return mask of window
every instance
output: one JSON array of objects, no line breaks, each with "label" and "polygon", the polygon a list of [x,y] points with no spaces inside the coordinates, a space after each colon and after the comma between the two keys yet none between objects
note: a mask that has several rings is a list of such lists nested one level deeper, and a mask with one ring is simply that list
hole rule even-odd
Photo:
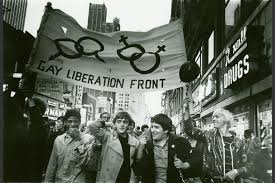
[{"label": "window", "polygon": [[202,46],[201,46],[197,53],[197,54],[194,60],[198,65],[200,68],[200,73],[196,79],[192,82],[192,84],[196,84],[201,76],[202,74],[202,65],[203,57]]},{"label": "window", "polygon": [[240,20],[241,16],[241,11],[240,13],[241,7],[241,0],[225,0],[225,32],[226,38],[229,37],[231,32],[234,31],[238,24]]},{"label": "window", "polygon": [[227,41],[240,27],[244,22],[251,14],[261,2],[263,0],[225,0],[225,37]]},{"label": "window", "polygon": [[202,55],[203,57],[202,52],[202,46],[201,46],[195,58],[195,62],[197,63],[200,68],[200,75],[197,77],[200,77],[202,73],[202,57],[203,59]]},{"label": "window", "polygon": [[209,37],[208,40],[208,64],[210,64],[214,57],[214,30]]}]

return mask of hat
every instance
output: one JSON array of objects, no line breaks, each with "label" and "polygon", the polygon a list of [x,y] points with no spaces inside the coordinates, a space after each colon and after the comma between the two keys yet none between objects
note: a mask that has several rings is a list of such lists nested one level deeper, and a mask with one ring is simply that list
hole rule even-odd
[{"label": "hat", "polygon": [[159,114],[155,115],[155,116],[151,118],[151,122],[154,123],[156,123],[162,126],[163,130],[168,130],[168,132],[172,131],[172,120],[165,114]]}]

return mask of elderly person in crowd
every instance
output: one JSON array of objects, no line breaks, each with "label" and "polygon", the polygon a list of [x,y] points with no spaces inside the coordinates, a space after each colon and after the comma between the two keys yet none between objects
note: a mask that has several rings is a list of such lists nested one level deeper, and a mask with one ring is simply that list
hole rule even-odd
[{"label": "elderly person in crowd", "polygon": [[83,133],[79,131],[80,121],[81,117],[80,112],[74,109],[66,111],[64,118],[66,133],[57,137],[54,142],[54,144],[50,159],[48,165],[45,178],[45,182],[74,182],[78,183],[79,182],[83,183],[88,182],[88,178],[85,170],[85,166],[88,162],[90,156],[89,151],[93,142],[92,136]]},{"label": "elderly person in crowd", "polygon": [[[89,124],[89,129],[92,135],[94,135],[97,140],[99,140],[102,145],[102,149],[99,166],[99,170],[97,175],[96,182],[102,183],[105,182],[112,183],[110,182],[122,183],[135,182],[136,178],[133,171],[132,166],[136,156],[135,156],[140,141],[127,132],[128,128],[133,122],[131,116],[126,112],[118,112],[112,122],[108,122],[100,120],[93,122]],[[114,127],[108,130],[105,127]]]},{"label": "elderly person in crowd", "polygon": [[[198,132],[195,138],[201,142],[203,142],[205,146],[203,156],[203,173],[204,181],[209,182],[236,182],[240,182],[240,177],[244,176],[245,177],[249,171],[251,166],[251,163],[246,162],[245,153],[244,149],[243,144],[235,135],[235,134],[230,132],[229,129],[233,120],[233,116],[231,112],[222,108],[217,108],[213,113],[212,117],[214,129],[204,132]],[[194,128],[192,124],[192,120],[187,114],[185,117],[186,131],[192,132]],[[186,107],[188,110],[188,105]]]}]

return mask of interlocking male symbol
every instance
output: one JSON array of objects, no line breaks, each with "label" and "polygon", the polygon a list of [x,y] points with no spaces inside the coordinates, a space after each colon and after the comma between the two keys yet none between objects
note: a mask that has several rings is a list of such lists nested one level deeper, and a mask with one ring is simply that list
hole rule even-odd
[{"label": "interlocking male symbol", "polygon": [[[104,50],[104,46],[101,42],[94,38],[86,36],[80,38],[76,41],[72,40],[73,39],[65,38],[55,39],[54,42],[58,52],[54,54],[49,57],[49,60],[52,60],[60,56],[61,55],[64,57],[71,59],[74,59],[79,58],[83,55],[87,56],[91,56],[94,55],[99,61],[104,62],[104,61],[98,54],[98,53],[103,51]],[[91,40],[99,45],[99,49],[91,52],[85,52],[83,47],[81,44],[82,40],[83,42],[85,40]],[[60,42],[70,42],[74,43],[74,47],[77,52],[76,54],[70,54],[64,53],[66,52],[62,50]]]},{"label": "interlocking male symbol", "polygon": [[[158,45],[158,49],[155,53],[153,52],[146,52],[144,48],[141,45],[137,44],[127,44],[129,43],[125,40],[129,39],[123,35],[121,35],[121,39],[118,41],[124,43],[125,47],[117,50],[117,53],[120,58],[127,61],[130,61],[130,64],[135,71],[141,74],[147,74],[151,73],[158,68],[160,63],[160,59],[159,52],[165,52],[165,45],[159,46]],[[137,67],[134,62],[135,61],[142,57],[144,53],[152,54],[155,55],[156,61],[153,67],[147,70],[142,70]],[[128,57],[122,54],[123,51],[130,48],[136,48],[141,51],[139,52],[141,53],[134,53]]]}]

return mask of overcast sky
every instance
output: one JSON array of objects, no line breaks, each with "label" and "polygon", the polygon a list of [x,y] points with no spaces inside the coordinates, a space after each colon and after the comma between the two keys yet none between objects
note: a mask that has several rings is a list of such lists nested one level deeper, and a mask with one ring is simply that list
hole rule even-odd
[{"label": "overcast sky", "polygon": [[171,0],[28,0],[28,6],[27,13],[26,17],[25,30],[36,36],[36,32],[40,24],[41,19],[44,12],[44,8],[47,2],[52,2],[52,7],[63,11],[76,19],[80,25],[86,28],[87,27],[88,15],[89,3],[100,4],[104,3],[107,8],[107,22],[112,22],[113,18],[118,17],[120,20],[121,30],[132,31],[147,31],[155,27],[166,24],[170,21],[171,5]]},{"label": "overcast sky", "polygon": [[[47,2],[51,2],[54,9],[59,9],[66,13],[75,18],[82,27],[87,27],[88,15],[89,3],[100,4],[104,3],[107,8],[107,22],[111,22],[117,16],[120,20],[121,30],[126,31],[147,31],[153,28],[169,23],[171,12],[171,0],[28,0],[28,4],[25,25],[25,31],[27,31],[36,37],[36,33],[39,27],[42,16]],[[146,100],[151,116],[161,112],[161,106],[160,102],[161,92],[153,92],[149,93],[146,93]]]}]

